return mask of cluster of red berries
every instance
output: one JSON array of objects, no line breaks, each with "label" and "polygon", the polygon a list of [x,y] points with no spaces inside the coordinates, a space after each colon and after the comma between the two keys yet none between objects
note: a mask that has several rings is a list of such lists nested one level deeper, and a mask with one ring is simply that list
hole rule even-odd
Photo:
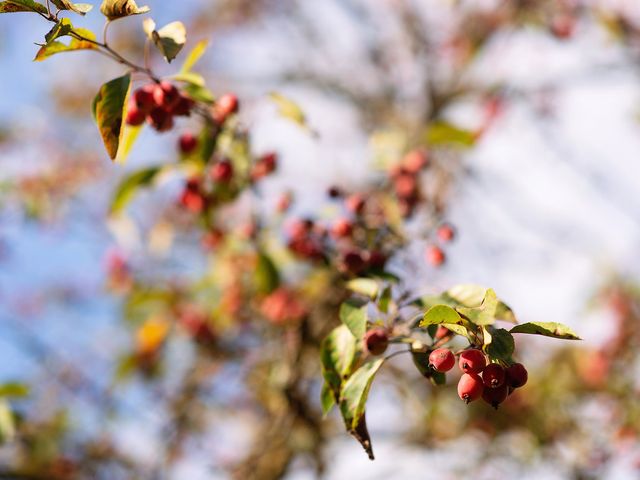
[{"label": "cluster of red berries", "polygon": [[139,126],[146,121],[155,129],[160,132],[164,132],[173,129],[175,116],[189,116],[194,105],[194,101],[180,92],[175,85],[167,81],[148,84],[136,90],[131,97],[127,112],[126,121],[128,125]]},{"label": "cluster of red berries", "polygon": [[[528,378],[528,374],[524,366],[517,362],[506,368],[497,363],[488,363],[485,354],[478,349],[473,348],[464,351],[460,354],[458,362],[459,368],[463,373],[458,383],[458,396],[467,403],[481,398],[496,409],[515,388],[519,388],[526,384]],[[431,352],[429,356],[429,363],[431,368],[438,372],[445,373],[452,369],[456,362],[454,353],[445,348],[440,348]]]},{"label": "cluster of red berries", "polygon": [[395,193],[398,199],[400,212],[403,217],[408,217],[412,215],[420,199],[420,191],[418,179],[418,175],[429,163],[429,158],[426,151],[417,149],[411,151],[406,154],[400,163],[393,166],[389,173]]},{"label": "cluster of red berries", "polygon": [[[434,267],[439,267],[445,262],[446,256],[441,246],[436,244],[429,244],[426,249],[425,254],[425,258],[430,265]],[[451,224],[445,223],[438,227],[436,234],[438,240],[443,244],[451,242],[455,237],[455,232],[454,228]]]}]

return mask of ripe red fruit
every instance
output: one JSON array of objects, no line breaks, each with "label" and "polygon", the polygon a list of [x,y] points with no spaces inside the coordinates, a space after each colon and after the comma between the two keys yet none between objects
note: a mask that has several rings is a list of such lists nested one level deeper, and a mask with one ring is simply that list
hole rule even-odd
[{"label": "ripe red fruit", "polygon": [[223,183],[227,183],[232,179],[234,171],[233,166],[228,160],[222,160],[213,165],[211,172],[211,178],[216,182]]},{"label": "ripe red fruit", "polygon": [[256,181],[266,176],[276,170],[277,164],[277,154],[273,152],[262,155],[253,167],[251,173],[251,178]]},{"label": "ripe red fruit", "polygon": [[334,238],[338,239],[348,237],[352,234],[353,229],[353,225],[349,219],[341,218],[336,220],[331,229],[331,233]]},{"label": "ripe red fruit", "polygon": [[425,256],[428,263],[433,266],[437,267],[443,264],[446,258],[444,253],[442,249],[435,245],[429,245],[426,250]]},{"label": "ripe red fruit", "polygon": [[181,206],[194,213],[199,213],[203,211],[205,206],[205,200],[200,189],[200,184],[198,179],[190,179],[185,186],[180,199]]},{"label": "ripe red fruit", "polygon": [[171,114],[162,108],[157,107],[150,112],[147,117],[147,122],[155,129],[160,132],[164,132],[173,129],[173,118]]},{"label": "ripe red fruit", "polygon": [[415,176],[412,174],[401,174],[395,178],[394,182],[394,186],[397,196],[403,198],[410,198],[416,195],[417,189],[417,182]]},{"label": "ripe red fruit", "polygon": [[482,393],[482,397],[484,401],[496,409],[498,408],[498,405],[502,403],[507,397],[509,392],[508,391],[509,388],[507,384],[504,384],[500,386],[495,388],[484,388]]},{"label": "ripe red fruit", "polygon": [[519,388],[523,386],[527,383],[528,377],[528,373],[525,367],[520,363],[515,363],[506,369],[506,381],[505,383],[514,388]]},{"label": "ripe red fruit", "polygon": [[228,117],[230,115],[237,112],[239,108],[239,103],[237,97],[233,94],[225,94],[220,97],[215,103],[213,115],[215,120],[219,123],[223,123]]},{"label": "ripe red fruit", "polygon": [[153,99],[156,105],[165,109],[166,110],[171,110],[176,106],[180,99],[180,94],[178,90],[174,85],[167,81],[162,81],[156,85],[153,91]]},{"label": "ripe red fruit", "polygon": [[191,110],[195,104],[193,100],[180,94],[178,100],[175,104],[170,110],[171,113],[176,116],[190,116]]},{"label": "ripe red fruit", "polygon": [[444,348],[440,348],[435,350],[430,354],[429,359],[429,363],[432,368],[437,371],[443,373],[449,371],[454,366],[455,362],[455,357],[453,353],[448,349]]},{"label": "ripe red fruit", "polygon": [[502,386],[505,381],[505,372],[504,368],[500,365],[495,363],[491,363],[484,368],[482,375],[485,386],[492,388],[496,388]]},{"label": "ripe red fruit", "polygon": [[138,126],[143,124],[147,115],[141,110],[137,108],[135,104],[131,104],[127,110],[126,123],[131,126]]},{"label": "ripe red fruit", "polygon": [[198,144],[197,138],[191,133],[188,132],[181,135],[179,139],[179,148],[181,152],[186,155],[194,151]]},{"label": "ripe red fruit", "polygon": [[385,267],[387,261],[387,257],[384,253],[379,250],[374,250],[369,253],[368,264],[370,268],[381,270]]},{"label": "ripe red fruit", "polygon": [[481,397],[484,389],[483,381],[477,374],[471,373],[464,373],[461,377],[458,383],[457,389],[459,397],[468,404],[469,403],[476,400]]},{"label": "ripe red fruit", "polygon": [[481,372],[485,368],[486,364],[486,357],[480,350],[476,349],[471,349],[463,351],[460,355],[459,360],[459,366],[462,371],[466,373],[472,373],[477,374]]},{"label": "ripe red fruit", "polygon": [[564,40],[569,38],[573,35],[575,28],[575,19],[571,15],[565,14],[561,14],[554,17],[551,22],[550,27],[551,32],[556,38]]},{"label": "ripe red fruit", "polygon": [[287,226],[287,232],[289,237],[293,240],[298,240],[306,238],[310,233],[314,226],[314,222],[310,219],[295,219],[290,222]]},{"label": "ripe red fruit", "polygon": [[354,275],[361,273],[367,266],[365,261],[360,251],[354,250],[348,250],[342,254],[340,259],[339,268],[343,273],[348,273]]},{"label": "ripe red fruit", "polygon": [[154,106],[154,96],[155,84],[148,84],[136,90],[133,95],[133,101],[137,107],[139,109],[148,114]]},{"label": "ripe red fruit", "polygon": [[364,344],[367,351],[373,355],[380,355],[384,353],[388,347],[389,340],[387,334],[385,330],[381,328],[374,328],[374,329],[367,331],[364,338]]},{"label": "ripe red fruit", "polygon": [[335,186],[331,186],[327,191],[327,195],[332,199],[341,197],[342,196],[342,192],[339,187]]},{"label": "ripe red fruit", "polygon": [[441,325],[439,325],[435,333],[434,338],[437,339],[441,339],[451,335],[451,331],[445,327]]},{"label": "ripe red fruit", "polygon": [[276,204],[276,208],[277,212],[282,213],[286,212],[290,207],[293,200],[293,196],[291,192],[285,192],[278,197]]},{"label": "ripe red fruit", "polygon": [[346,198],[345,203],[346,208],[350,211],[355,214],[359,214],[363,211],[365,204],[365,199],[363,195],[358,193],[355,193]]},{"label": "ripe red fruit", "polygon": [[408,172],[413,173],[413,174],[418,173],[422,169],[427,166],[428,162],[428,157],[427,152],[420,150],[412,150],[406,154],[402,161],[402,168]]},{"label": "ripe red fruit", "polygon": [[453,240],[455,236],[455,232],[453,228],[450,224],[442,224],[437,231],[437,235],[439,239],[443,242],[449,242]]}]

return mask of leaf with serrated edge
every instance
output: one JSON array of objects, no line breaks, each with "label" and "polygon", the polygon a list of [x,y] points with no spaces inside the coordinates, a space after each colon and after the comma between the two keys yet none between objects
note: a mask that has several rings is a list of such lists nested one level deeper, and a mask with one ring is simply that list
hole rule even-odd
[{"label": "leaf with serrated edge", "polygon": [[554,322],[531,322],[517,325],[510,330],[511,333],[536,334],[555,338],[571,340],[581,340],[581,338],[569,327],[560,323]]}]

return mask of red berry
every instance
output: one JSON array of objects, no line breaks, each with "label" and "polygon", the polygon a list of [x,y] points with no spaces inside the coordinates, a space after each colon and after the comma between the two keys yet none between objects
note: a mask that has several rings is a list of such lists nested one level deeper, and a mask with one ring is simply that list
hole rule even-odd
[{"label": "red berry", "polygon": [[426,152],[421,150],[412,150],[406,154],[402,161],[402,168],[408,172],[413,173],[413,174],[418,173],[422,169],[427,166],[428,162],[428,156]]},{"label": "red berry", "polygon": [[525,367],[520,363],[515,363],[506,369],[506,383],[511,387],[515,388],[519,388],[523,386],[527,383],[528,377],[528,373]]},{"label": "red berry", "polygon": [[341,219],[336,220],[331,229],[331,233],[334,238],[338,239],[348,237],[352,234],[353,228],[353,224],[349,220],[344,218],[339,218]]},{"label": "red berry", "polygon": [[558,15],[552,19],[550,26],[551,33],[558,39],[566,39],[570,38],[573,34],[575,29],[575,19],[571,16],[567,14]]},{"label": "red berry", "polygon": [[438,228],[437,233],[438,238],[443,242],[449,242],[453,240],[455,236],[455,232],[452,226],[448,224],[443,224]]},{"label": "red berry", "polygon": [[143,124],[147,115],[141,110],[137,108],[135,104],[132,103],[127,110],[126,123],[131,126],[138,126]]},{"label": "red berry", "polygon": [[147,122],[155,129],[160,132],[164,132],[173,129],[173,118],[171,114],[162,108],[157,107],[150,112],[147,117]]},{"label": "red berry", "polygon": [[133,101],[138,108],[139,109],[148,114],[154,106],[154,96],[155,84],[148,84],[136,90],[133,95]]},{"label": "red berry", "polygon": [[309,219],[297,219],[290,222],[287,226],[287,232],[290,238],[294,240],[299,240],[307,237],[311,231],[314,225],[313,221]]},{"label": "red berry", "polygon": [[191,110],[195,104],[193,100],[187,97],[180,95],[178,100],[175,104],[170,110],[173,115],[178,116],[190,116]]},{"label": "red berry", "polygon": [[180,94],[178,90],[174,85],[167,81],[162,81],[155,86],[153,93],[153,99],[156,105],[165,109],[166,110],[172,110],[180,100]]},{"label": "red berry", "polygon": [[213,165],[211,172],[211,177],[215,182],[224,183],[228,183],[232,179],[234,171],[233,166],[230,161],[226,160],[222,160]]},{"label": "red berry", "polygon": [[276,169],[277,165],[277,154],[271,152],[261,156],[253,167],[252,169],[251,176],[254,181],[258,180],[266,176],[271,173]]},{"label": "red berry", "polygon": [[442,249],[435,245],[429,245],[426,250],[426,259],[429,264],[435,267],[437,267],[443,264],[446,258],[444,253]]},{"label": "red berry", "polygon": [[508,391],[509,388],[507,384],[504,384],[500,386],[495,388],[484,388],[482,393],[482,397],[484,401],[496,409],[498,408],[498,405],[502,403],[507,397],[509,392]]},{"label": "red berry", "polygon": [[198,145],[198,141],[196,137],[188,132],[181,135],[179,139],[179,148],[182,153],[186,155],[194,151]]},{"label": "red berry", "polygon": [[417,189],[417,182],[415,176],[412,174],[401,174],[395,178],[394,182],[394,186],[397,196],[403,198],[410,198],[416,195]]},{"label": "red berry", "polygon": [[484,368],[482,375],[485,386],[492,388],[496,388],[502,386],[505,381],[505,372],[504,368],[500,365],[495,363],[491,363]]},{"label": "red berry", "polygon": [[445,327],[441,325],[439,325],[435,333],[434,338],[437,339],[441,339],[446,337],[450,335],[451,331]]},{"label": "red berry", "polygon": [[237,97],[233,94],[225,94],[220,97],[216,102],[214,108],[214,119],[219,123],[223,123],[227,118],[230,115],[237,112],[239,107],[239,103]]},{"label": "red berry", "polygon": [[339,268],[343,273],[348,273],[354,275],[361,273],[367,266],[365,260],[360,252],[356,250],[350,250],[343,253],[340,259]]},{"label": "red berry", "polygon": [[369,253],[368,264],[371,268],[380,270],[384,268],[386,264],[387,260],[387,256],[379,250],[374,250]]},{"label": "red berry", "polygon": [[444,348],[440,348],[435,350],[430,354],[429,359],[429,363],[431,367],[435,370],[439,372],[446,372],[450,370],[454,367],[455,361],[455,357],[453,353],[448,349]]},{"label": "red berry", "polygon": [[341,197],[342,196],[342,192],[339,187],[335,186],[331,186],[327,191],[327,195],[332,199]]},{"label": "red berry", "polygon": [[374,328],[374,329],[367,331],[364,338],[364,342],[366,350],[373,355],[380,355],[384,353],[388,347],[388,336],[385,330],[381,328]]},{"label": "red berry", "polygon": [[476,400],[481,397],[484,389],[483,381],[477,374],[471,373],[472,374],[464,373],[461,377],[458,383],[457,389],[459,397],[468,404],[469,403]]},{"label": "red berry", "polygon": [[293,200],[293,196],[291,192],[285,192],[279,196],[276,204],[276,208],[277,212],[282,213],[286,212],[290,207]]},{"label": "red berry", "polygon": [[476,349],[471,349],[463,351],[460,355],[459,360],[459,366],[462,371],[466,373],[472,373],[477,374],[481,372],[485,368],[486,364],[486,357],[480,350]]},{"label": "red berry", "polygon": [[357,193],[353,194],[346,198],[345,203],[346,208],[350,211],[355,214],[359,214],[363,211],[365,204],[365,197],[361,194]]}]

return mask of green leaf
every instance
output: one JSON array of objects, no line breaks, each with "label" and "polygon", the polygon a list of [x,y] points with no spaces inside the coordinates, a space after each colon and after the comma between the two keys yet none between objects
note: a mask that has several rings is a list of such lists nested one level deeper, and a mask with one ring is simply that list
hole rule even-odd
[{"label": "green leaf", "polygon": [[287,97],[277,92],[270,92],[269,97],[276,105],[281,116],[293,122],[307,130],[308,128],[306,117],[299,105]]},{"label": "green leaf", "polygon": [[128,125],[125,121],[123,129],[124,130],[118,151],[115,161],[117,163],[124,164],[138,136],[142,130],[143,125],[136,126]]},{"label": "green leaf", "polygon": [[377,302],[378,309],[385,314],[389,312],[389,308],[392,301],[392,290],[390,286],[386,286],[381,293],[379,298]]},{"label": "green leaf", "polygon": [[348,299],[341,304],[339,313],[340,319],[349,329],[354,336],[358,339],[361,339],[364,335],[366,331],[367,317],[367,303],[354,299]]},{"label": "green leaf", "polygon": [[30,391],[29,386],[21,383],[15,382],[8,382],[0,385],[0,397],[24,397],[29,395]]},{"label": "green leaf", "polygon": [[68,35],[73,31],[73,26],[71,22],[68,18],[64,18],[54,25],[54,26],[45,36],[46,43],[50,43],[60,37]]},{"label": "green leaf", "polygon": [[186,42],[186,29],[183,23],[178,21],[170,23],[158,30],[155,29],[155,23],[152,19],[148,19],[143,22],[144,30],[160,51],[169,64],[176,57],[183,47]]},{"label": "green leaf", "polygon": [[10,0],[6,1],[0,1],[0,13],[30,12],[39,12],[47,15],[47,9],[45,5],[36,2],[32,0]]},{"label": "green leaf", "polygon": [[332,391],[329,385],[325,381],[322,386],[321,393],[321,404],[323,413],[323,417],[326,417],[327,415],[332,409],[335,405],[335,399]]},{"label": "green leaf", "polygon": [[428,310],[424,315],[422,320],[419,325],[421,328],[429,325],[446,323],[447,324],[462,324],[463,320],[453,307],[445,305],[435,305]]},{"label": "green leaf", "polygon": [[357,340],[345,325],[340,325],[332,330],[321,344],[320,353],[323,377],[328,387],[332,392],[336,401],[339,397],[341,391],[343,380],[348,377],[356,357],[357,347]]},{"label": "green leaf", "polygon": [[444,145],[449,146],[466,147],[470,147],[474,145],[476,138],[475,134],[470,131],[461,129],[447,122],[439,121],[428,126],[425,133],[425,139],[428,144],[432,146],[440,146]]},{"label": "green leaf", "polygon": [[58,41],[48,41],[48,43],[42,46],[37,53],[33,61],[41,61],[55,54],[64,52],[82,50],[93,50],[97,48],[96,44],[88,40],[95,40],[95,35],[90,30],[79,28],[74,28],[68,32],[66,26],[62,26],[60,31],[62,34],[58,35],[55,31],[55,27],[46,35],[57,38],[64,35],[72,35],[74,32],[87,40],[72,37],[68,45]]},{"label": "green leaf", "polygon": [[[515,347],[513,336],[505,329],[496,329],[491,331],[490,335],[491,337],[490,343],[484,345],[485,352],[493,359],[498,359],[509,362],[514,351]],[[485,341],[489,339],[485,339]]]},{"label": "green leaf", "polygon": [[[445,299],[445,303],[455,307],[459,306],[471,308],[474,308],[482,305],[488,289],[482,286],[473,284],[463,284],[452,287],[441,296]],[[499,320],[507,321],[513,323],[517,323],[515,316],[511,308],[503,302],[498,300],[494,317]]]},{"label": "green leaf", "polygon": [[280,285],[280,278],[278,270],[271,258],[263,252],[258,252],[258,260],[255,273],[255,278],[256,288],[259,293],[267,294],[275,290]]},{"label": "green leaf", "polygon": [[368,278],[357,278],[350,280],[346,283],[346,287],[350,290],[354,292],[374,299],[377,297],[379,290],[379,284],[376,280]]},{"label": "green leaf", "polygon": [[206,83],[204,77],[198,73],[192,72],[179,72],[171,77],[172,79],[190,84],[197,87],[205,87]]},{"label": "green leaf", "polygon": [[579,336],[569,327],[560,323],[554,322],[531,322],[515,326],[509,331],[512,333],[536,334],[555,338],[571,340],[581,340]]},{"label": "green leaf", "polygon": [[414,364],[420,373],[426,378],[430,378],[434,371],[429,365],[429,352],[411,351],[412,359]]},{"label": "green leaf", "polygon": [[196,45],[189,53],[183,64],[181,68],[180,73],[184,74],[190,72],[195,64],[196,64],[203,55],[208,47],[208,40],[200,40]]},{"label": "green leaf", "polygon": [[366,423],[364,419],[367,398],[375,375],[378,371],[384,362],[383,358],[366,363],[352,374],[344,384],[341,392],[339,406],[346,427],[349,432],[356,437],[368,453],[370,459],[374,459],[370,440],[366,427]]},{"label": "green leaf", "polygon": [[131,85],[131,77],[129,73],[123,76],[110,81],[103,85],[93,102],[92,109],[99,130],[108,153],[111,159],[116,159],[119,148],[123,140],[124,127],[126,115],[126,107]]},{"label": "green leaf", "polygon": [[148,13],[151,9],[147,6],[138,7],[135,0],[104,0],[100,9],[103,14],[111,21],[128,16]]},{"label": "green leaf", "polygon": [[10,408],[9,403],[5,400],[0,400],[0,443],[5,443],[12,440],[15,435],[15,423],[13,414]]},{"label": "green leaf", "polygon": [[183,90],[190,98],[196,101],[211,104],[216,100],[213,94],[208,88],[189,83]]},{"label": "green leaf", "polygon": [[119,214],[129,203],[140,188],[150,186],[162,171],[164,167],[154,166],[139,170],[125,177],[118,186],[113,197],[110,208],[110,215]]},{"label": "green leaf", "polygon": [[495,318],[498,302],[495,292],[491,289],[487,289],[481,306],[473,308],[461,307],[457,307],[456,310],[461,314],[477,325],[490,325],[495,323]]},{"label": "green leaf", "polygon": [[73,3],[67,0],[50,0],[59,10],[69,10],[79,14],[84,15],[93,9],[93,5],[85,3]]},{"label": "green leaf", "polygon": [[469,338],[469,332],[467,328],[463,325],[445,323],[441,324],[439,324],[451,331],[459,335]]}]

